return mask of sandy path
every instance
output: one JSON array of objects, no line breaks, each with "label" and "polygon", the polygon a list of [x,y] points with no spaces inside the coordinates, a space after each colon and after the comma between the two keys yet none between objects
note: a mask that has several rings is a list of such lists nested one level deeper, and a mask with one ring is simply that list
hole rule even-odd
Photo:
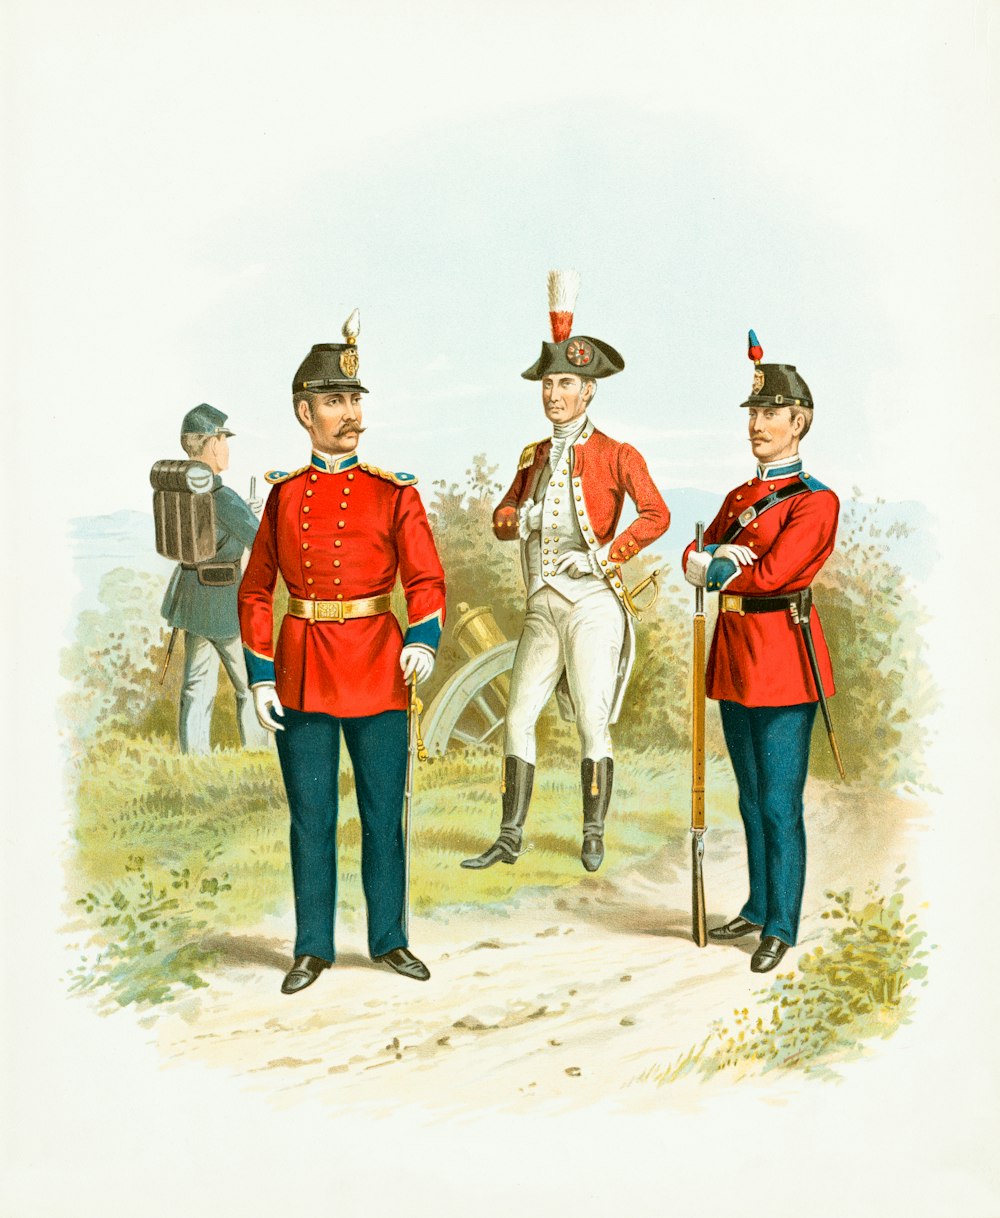
[{"label": "sandy path", "polygon": [[[462,910],[413,921],[411,940],[434,974],[426,985],[405,980],[367,960],[361,926],[339,928],[340,958],[311,988],[293,997],[277,992],[289,955],[289,918],[251,935],[218,937],[223,962],[206,990],[198,991],[155,1018],[155,1036],[170,1062],[198,1061],[226,1070],[286,1106],[305,1094],[330,1103],[390,1109],[404,1097],[446,1114],[485,1105],[518,1113],[617,1098],[628,1108],[657,1102],[657,1087],[636,1081],[649,1067],[669,1065],[704,1038],[712,1021],[748,1005],[766,982],[748,971],[754,939],[735,946],[698,949],[690,940],[690,886],[687,855],[663,857],[614,881],[589,876],[576,889],[526,895],[513,907]],[[885,877],[902,858],[902,830],[921,816],[921,805],[887,795],[869,803],[858,793],[818,785],[809,791],[810,865],[800,945],[785,958],[788,966],[822,934],[827,924],[818,917],[825,888]],[[736,913],[746,893],[742,833],[718,831],[707,838],[706,879],[710,926]]]}]

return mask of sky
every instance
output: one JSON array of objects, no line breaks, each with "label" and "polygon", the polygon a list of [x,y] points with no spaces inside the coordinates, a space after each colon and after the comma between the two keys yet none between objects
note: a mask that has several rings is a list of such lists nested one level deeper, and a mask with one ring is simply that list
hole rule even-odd
[{"label": "sky", "polygon": [[767,4],[746,15],[731,6],[625,4],[617,22],[599,5],[369,6],[294,4],[280,7],[184,3],[138,13],[121,6],[14,5],[13,33],[31,52],[14,70],[13,274],[23,287],[12,310],[15,416],[23,436],[42,421],[58,448],[81,462],[73,499],[79,515],[149,507],[148,467],[176,455],[180,418],[202,400],[229,413],[234,432],[231,482],[246,494],[250,476],[304,462],[307,439],[290,413],[290,378],[313,342],[335,341],[351,308],[361,308],[361,376],[369,391],[362,459],[434,480],[460,481],[479,451],[509,479],[522,446],[546,433],[538,386],[520,379],[548,335],[545,277],[549,267],[575,267],[583,277],[574,330],[610,341],[626,358],[626,372],[602,384],[591,414],[605,432],[639,446],[668,500],[671,486],[725,490],[752,466],[739,405],[750,388],[745,331],[755,328],[769,361],[796,364],[818,404],[806,462],[829,485],[894,499],[920,497],[913,466],[893,458],[899,431],[935,414],[937,393],[980,394],[970,353],[988,332],[970,328],[966,301],[985,291],[998,251],[989,221],[996,168],[982,120],[995,6],[849,5],[820,19],[801,5]]}]

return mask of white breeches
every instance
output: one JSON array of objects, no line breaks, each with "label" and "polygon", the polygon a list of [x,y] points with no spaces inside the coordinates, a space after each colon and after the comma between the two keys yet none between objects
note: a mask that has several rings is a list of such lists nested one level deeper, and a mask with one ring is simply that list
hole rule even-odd
[{"label": "white breeches", "polygon": [[505,730],[505,755],[514,755],[534,765],[536,755],[535,725],[565,668],[580,738],[582,757],[595,760],[613,755],[609,725],[614,706],[618,670],[625,630],[624,612],[610,588],[572,604],[547,586],[531,596],[514,660]]}]

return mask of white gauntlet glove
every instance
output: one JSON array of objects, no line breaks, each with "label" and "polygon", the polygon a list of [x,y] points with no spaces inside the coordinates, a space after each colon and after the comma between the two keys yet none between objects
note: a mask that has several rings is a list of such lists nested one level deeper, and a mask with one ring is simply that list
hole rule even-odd
[{"label": "white gauntlet glove", "polygon": [[403,647],[400,656],[400,665],[405,680],[408,685],[412,676],[415,676],[415,682],[419,684],[429,677],[434,668],[435,658],[432,652],[421,644],[411,644]]},{"label": "white gauntlet glove", "polygon": [[707,580],[707,572],[712,560],[713,555],[705,551],[693,551],[689,554],[684,574],[686,581],[693,586],[699,588],[704,588]]},{"label": "white gauntlet glove", "polygon": [[721,544],[715,550],[713,558],[727,558],[738,566],[749,566],[757,560],[757,554],[747,546],[736,544]]},{"label": "white gauntlet glove", "polygon": [[283,707],[278,698],[274,684],[261,684],[253,687],[251,691],[253,696],[254,706],[257,718],[261,726],[266,730],[273,733],[284,730],[284,725],[276,720],[273,715],[283,716]]},{"label": "white gauntlet glove", "polygon": [[543,513],[543,504],[528,500],[518,508],[519,535],[522,540],[527,540],[530,533],[541,529]]}]

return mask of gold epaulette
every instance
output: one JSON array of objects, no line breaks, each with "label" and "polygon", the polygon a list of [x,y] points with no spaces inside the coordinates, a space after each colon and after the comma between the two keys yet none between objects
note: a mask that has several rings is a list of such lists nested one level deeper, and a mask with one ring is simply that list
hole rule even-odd
[{"label": "gold epaulette", "polygon": [[393,483],[398,486],[415,486],[418,480],[415,475],[405,472],[392,472],[370,464],[358,463],[360,468],[373,475]]},{"label": "gold epaulette", "polygon": [[311,466],[307,465],[290,472],[279,470],[274,470],[268,471],[265,475],[265,481],[272,485],[278,484],[291,479],[309,470]]},{"label": "gold epaulette", "polygon": [[519,459],[518,470],[524,469],[530,467],[534,462],[536,451],[540,444],[544,443],[546,440],[540,440],[526,446],[523,450]]}]

